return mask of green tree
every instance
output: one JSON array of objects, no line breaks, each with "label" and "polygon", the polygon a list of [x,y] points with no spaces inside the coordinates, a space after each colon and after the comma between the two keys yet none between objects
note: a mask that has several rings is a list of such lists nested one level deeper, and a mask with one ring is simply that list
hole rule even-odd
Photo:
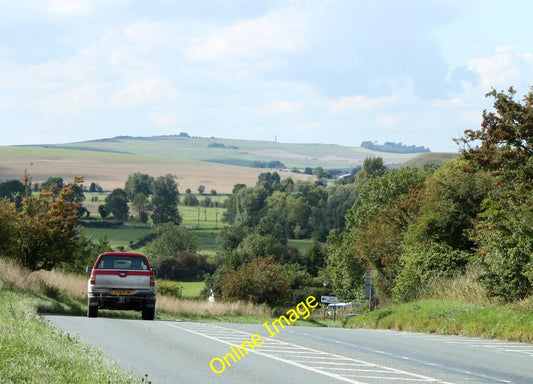
[{"label": "green tree", "polygon": [[17,207],[20,207],[21,200],[25,193],[25,189],[24,185],[21,181],[17,180],[9,180],[4,182],[0,182],[0,198],[6,198],[11,201],[16,203]]},{"label": "green tree", "polygon": [[99,192],[103,192],[103,188],[97,183],[93,182],[92,181],[89,188],[89,192],[92,193]]},{"label": "green tree", "polygon": [[186,251],[194,254],[197,251],[198,243],[197,237],[191,234],[187,229],[169,222],[158,225],[155,231],[157,236],[147,247],[147,253],[155,258],[162,257],[172,257],[177,255],[181,251]]},{"label": "green tree", "polygon": [[382,176],[385,172],[386,168],[381,157],[369,157],[364,160],[362,168],[356,175],[356,181],[358,185],[362,185],[370,179],[375,178]]},{"label": "green tree", "polygon": [[357,257],[353,235],[347,230],[341,232],[333,230],[328,237],[327,241],[326,276],[327,279],[325,283],[329,289],[329,293],[335,294],[342,300],[352,300],[360,296],[360,293],[364,286],[364,274],[365,268]]},{"label": "green tree", "polygon": [[155,179],[151,176],[140,172],[136,172],[136,173],[129,175],[127,180],[125,184],[124,190],[129,200],[132,201],[134,200],[136,195],[141,194],[145,196],[150,196],[152,193],[152,184]]},{"label": "green tree", "polygon": [[133,208],[137,210],[139,219],[141,222],[146,223],[148,220],[148,213],[151,209],[151,203],[148,196],[143,193],[137,193],[133,199],[131,204]]},{"label": "green tree", "polygon": [[271,235],[264,235],[256,233],[251,233],[244,237],[237,247],[231,252],[227,254],[225,262],[227,266],[234,268],[250,262],[254,259],[260,257],[267,257],[271,256],[279,261],[284,259],[288,253],[287,246],[283,242]]},{"label": "green tree", "polygon": [[310,275],[316,277],[321,269],[325,266],[325,262],[327,254],[326,247],[322,244],[315,240],[312,246],[306,252],[302,260],[302,264]]},{"label": "green tree", "polygon": [[327,198],[325,209],[326,228],[329,230],[334,229],[338,229],[342,230],[345,226],[345,217],[347,212],[353,205],[357,199],[358,193],[356,186],[353,184],[348,184],[346,185],[337,185],[332,187],[329,191]]},{"label": "green tree", "polygon": [[106,206],[105,204],[100,204],[98,207],[98,211],[102,219],[106,219],[109,216],[110,212]]},{"label": "green tree", "polygon": [[64,186],[64,182],[63,178],[59,177],[49,177],[46,181],[42,182],[40,186],[41,190],[46,190],[51,191],[57,195],[58,195],[60,190],[62,190]]},{"label": "green tree", "polygon": [[462,155],[469,163],[469,167],[465,167],[466,172],[485,171],[490,172],[494,179],[493,187],[482,204],[483,211],[478,215],[479,219],[471,237],[478,245],[477,258],[484,272],[481,278],[489,294],[511,300],[524,297],[533,293],[533,232],[529,223],[533,217],[533,199],[531,193],[533,186],[533,90],[525,95],[522,103],[514,99],[516,92],[512,87],[506,93],[493,90],[486,95],[494,98],[494,111],[483,111],[483,120],[480,130],[467,130],[462,138],[456,141],[463,145]]},{"label": "green tree", "polygon": [[115,220],[119,221],[123,221],[127,220],[129,211],[128,201],[127,196],[124,190],[119,188],[115,188],[105,199],[106,210],[112,214]]},{"label": "green tree", "polygon": [[125,185],[124,190],[128,199],[132,203],[132,207],[137,211],[139,220],[142,222],[147,222],[149,213],[151,209],[151,205],[149,197],[152,193],[152,185],[154,178],[145,173],[136,172],[136,173],[129,175]]},{"label": "green tree", "polygon": [[321,179],[325,177],[325,173],[323,168],[321,167],[316,167],[313,171],[314,175],[318,178],[316,179]]},{"label": "green tree", "polygon": [[265,304],[272,307],[281,305],[287,303],[290,298],[290,289],[289,280],[284,276],[283,267],[275,262],[273,257],[264,258],[260,257],[242,265],[225,275],[222,280],[221,289],[223,299],[230,301],[238,301],[240,300],[257,304]]},{"label": "green tree", "polygon": [[502,180],[509,182],[533,179],[533,169],[529,165],[533,156],[533,90],[523,97],[523,104],[515,100],[516,91],[511,86],[507,93],[493,90],[486,95],[494,98],[494,111],[483,110],[483,121],[479,130],[466,130],[464,136],[456,141],[463,146],[462,154],[464,158],[470,161],[475,167],[493,172],[494,176],[501,176]]},{"label": "green tree", "polygon": [[22,201],[21,211],[16,211],[15,204],[4,199],[0,200],[0,240],[2,240],[2,247],[0,251],[3,255],[13,258],[29,269],[33,270],[41,268],[50,269],[64,262],[70,262],[74,258],[79,232],[77,223],[79,203],[69,202],[69,197],[73,192],[70,187],[63,188],[56,196],[54,187],[52,184],[49,190],[42,190],[37,196],[27,195]]},{"label": "green tree", "polygon": [[17,229],[17,219],[18,217],[16,204],[3,196],[0,200],[0,255],[5,256],[14,256],[13,254],[16,250],[16,242],[14,241]]},{"label": "green tree", "polygon": [[271,192],[279,187],[281,183],[281,179],[278,173],[276,172],[264,172],[266,173],[261,173],[258,177],[258,182],[257,180],[256,186],[262,186],[268,190],[270,192]]},{"label": "green tree", "polygon": [[[198,244],[198,239],[186,229],[171,222],[167,222],[158,225],[155,231],[156,237],[145,249],[146,254],[149,256],[155,266],[162,268],[161,277],[177,279],[181,278],[184,274],[190,277],[194,275],[193,279],[198,277],[196,272],[190,272],[193,268],[191,264],[195,264],[199,261],[194,255],[197,250]],[[183,269],[187,266],[187,272]],[[199,268],[196,264],[194,267]]]},{"label": "green tree", "polygon": [[112,251],[112,247],[106,239],[102,239],[94,240],[90,237],[88,237],[81,232],[76,240],[76,245],[71,259],[64,261],[59,264],[60,269],[67,272],[79,273],[84,273],[87,266],[92,266],[94,263],[97,256],[102,253]]},{"label": "green tree", "polygon": [[224,255],[236,249],[241,242],[246,236],[249,232],[249,228],[243,226],[235,225],[230,225],[222,228],[219,232],[217,236],[216,242],[217,246],[217,254]]},{"label": "green tree", "polygon": [[182,202],[184,206],[197,206],[200,204],[198,198],[193,194],[189,192],[185,194],[185,195]]},{"label": "green tree", "polygon": [[152,200],[153,210],[152,219],[155,224],[170,222],[176,224],[181,224],[182,218],[177,208],[179,196],[178,186],[175,180],[176,177],[168,173],[167,175],[158,177],[152,184],[152,189],[153,193]]},{"label": "green tree", "polygon": [[309,219],[312,209],[305,199],[301,197],[294,197],[289,195],[287,198],[287,214],[286,212],[287,223],[291,231],[290,236],[293,238],[306,238],[310,236],[312,228],[309,225]]},{"label": "green tree", "polygon": [[[85,199],[85,197],[82,185],[81,185],[77,183],[72,183],[67,185],[72,191],[72,193],[68,195],[67,199],[72,202],[78,203],[82,203]],[[83,182],[83,177],[79,176],[79,182]]]},{"label": "green tree", "polygon": [[214,273],[215,266],[209,263],[208,262],[206,256],[192,253],[185,251],[180,251],[174,258],[167,258],[158,263],[154,264],[159,268],[158,273],[159,278],[178,281],[199,281],[204,280],[204,274]]},{"label": "green tree", "polygon": [[228,198],[227,209],[223,216],[223,221],[224,221],[230,224],[242,225],[250,227],[256,226],[259,222],[263,214],[262,211],[266,203],[266,199],[269,195],[268,190],[262,185],[254,187],[236,186],[232,195]]},{"label": "green tree", "polygon": [[468,166],[468,161],[457,159],[444,164],[427,178],[422,192],[417,197],[420,209],[415,222],[411,225],[406,243],[410,245],[424,247],[428,241],[439,243],[445,243],[453,249],[463,250],[469,252],[473,251],[475,244],[469,236],[474,227],[478,214],[482,211],[481,204],[493,188],[494,181],[488,173],[483,171],[477,172],[464,172],[464,168]]},{"label": "green tree", "polygon": [[348,211],[346,215],[346,227],[342,232],[334,231],[328,237],[327,275],[333,289],[347,299],[354,298],[364,283],[363,276],[364,269],[372,269],[378,271],[378,278],[382,294],[386,295],[390,294],[395,275],[398,271],[401,251],[401,242],[411,216],[410,200],[409,195],[422,188],[428,171],[412,168],[402,168],[388,171],[380,177],[370,178],[360,189],[359,194],[354,204]]}]

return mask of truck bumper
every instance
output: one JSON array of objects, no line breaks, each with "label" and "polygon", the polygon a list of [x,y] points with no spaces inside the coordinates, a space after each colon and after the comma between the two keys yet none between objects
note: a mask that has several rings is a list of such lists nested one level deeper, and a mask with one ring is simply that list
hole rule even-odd
[{"label": "truck bumper", "polygon": [[88,297],[88,307],[96,307],[100,309],[112,309],[135,310],[141,310],[144,308],[154,308],[157,300],[153,297],[139,296],[123,296],[101,295],[96,296],[92,296]]}]

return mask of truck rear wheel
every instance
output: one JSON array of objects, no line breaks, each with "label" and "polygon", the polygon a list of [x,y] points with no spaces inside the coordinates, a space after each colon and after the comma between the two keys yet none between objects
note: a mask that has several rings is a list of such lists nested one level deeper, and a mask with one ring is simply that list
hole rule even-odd
[{"label": "truck rear wheel", "polygon": [[96,306],[88,306],[87,315],[87,317],[92,318],[96,318],[98,315],[98,307]]},{"label": "truck rear wheel", "polygon": [[145,320],[154,320],[155,316],[155,307],[143,307],[142,312],[142,319]]}]

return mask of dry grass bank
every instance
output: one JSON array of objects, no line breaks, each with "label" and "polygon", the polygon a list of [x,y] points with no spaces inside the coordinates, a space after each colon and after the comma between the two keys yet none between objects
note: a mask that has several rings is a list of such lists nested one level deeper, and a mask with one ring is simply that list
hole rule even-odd
[{"label": "dry grass bank", "polygon": [[[82,302],[86,302],[87,278],[83,276],[56,271],[46,271],[42,270],[33,272],[26,269],[9,259],[0,258],[0,290],[5,289],[24,291],[56,298],[61,297]],[[198,301],[180,299],[159,294],[157,301],[157,311],[165,312],[171,315],[204,318],[215,317],[236,316],[271,317],[271,311],[268,307],[243,303],[233,303]]]},{"label": "dry grass bank", "polygon": [[5,258],[0,258],[0,289],[9,289],[48,295],[56,296],[60,293],[69,298],[76,300],[86,300],[87,280],[78,275],[65,273],[57,271],[36,271],[32,272],[27,269],[22,267],[13,261]]},{"label": "dry grass bank", "polygon": [[177,299],[177,298],[159,295],[157,302],[157,310],[173,314],[179,315],[209,318],[207,317],[238,316],[248,316],[271,317],[272,313],[268,307],[255,305],[239,302],[234,303],[218,302],[197,301]]}]

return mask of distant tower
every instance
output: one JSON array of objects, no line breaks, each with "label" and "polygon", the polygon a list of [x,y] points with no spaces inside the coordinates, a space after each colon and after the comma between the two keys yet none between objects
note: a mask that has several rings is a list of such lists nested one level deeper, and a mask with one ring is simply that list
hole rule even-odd
[{"label": "distant tower", "polygon": [[275,135],[275,143],[277,143],[277,135]]}]

